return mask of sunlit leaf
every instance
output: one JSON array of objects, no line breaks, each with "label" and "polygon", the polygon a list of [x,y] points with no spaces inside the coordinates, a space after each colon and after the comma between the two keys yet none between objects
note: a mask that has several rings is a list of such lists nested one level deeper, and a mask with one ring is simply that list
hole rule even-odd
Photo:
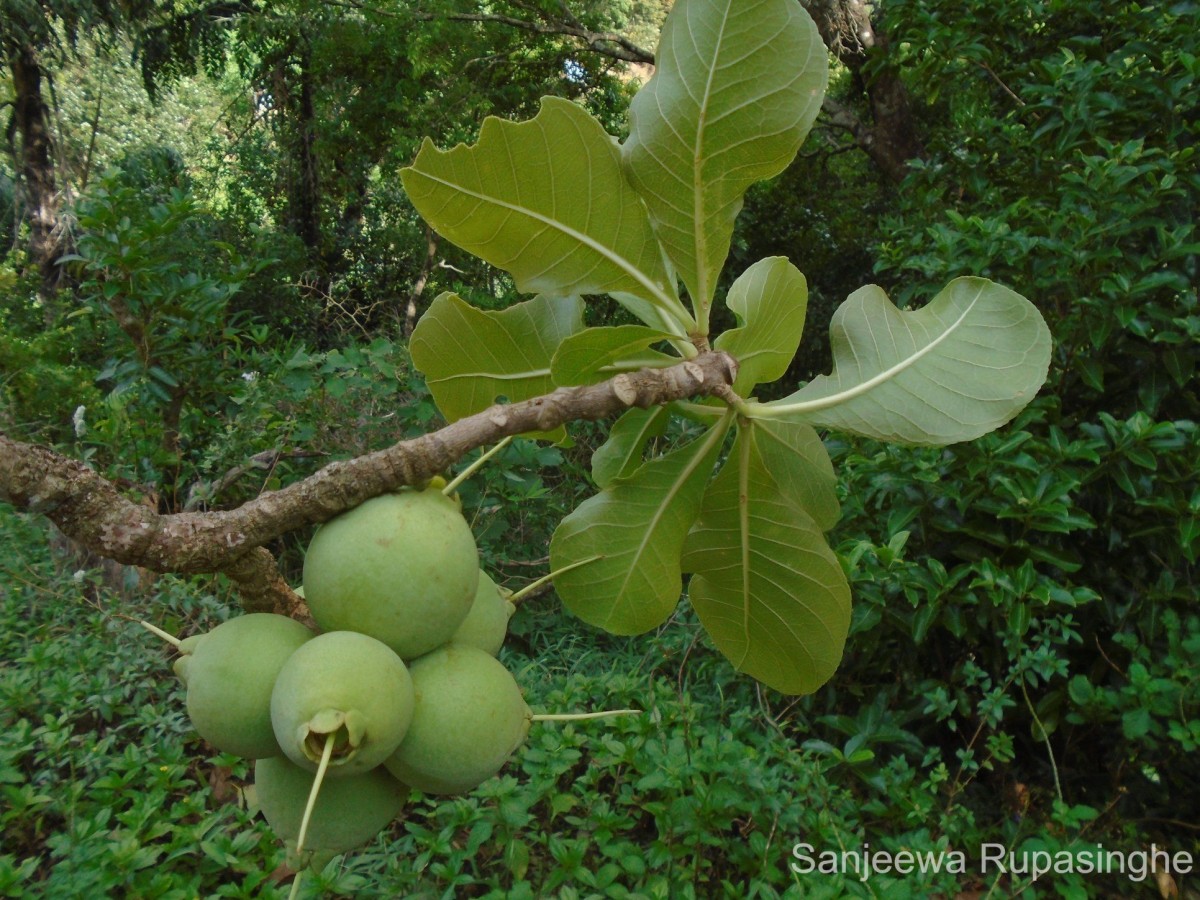
[{"label": "sunlit leaf", "polygon": [[626,411],[611,428],[608,438],[593,454],[591,463],[593,479],[600,488],[606,487],[616,478],[631,475],[641,464],[646,445],[650,440],[663,434],[670,417],[667,406],[660,406],[647,409],[632,408]]},{"label": "sunlit leaf", "polygon": [[537,117],[519,124],[490,117],[483,124],[477,144],[440,151],[427,139],[412,166],[401,172],[404,187],[418,212],[443,237],[512,274],[519,290],[564,295],[628,292],[686,320],[687,316],[676,296],[642,202],[622,175],[617,144],[590,114],[573,102],[546,96]]},{"label": "sunlit leaf", "polygon": [[739,361],[739,371],[733,387],[739,394],[748,395],[755,385],[773,382],[783,376],[796,354],[804,328],[808,296],[806,279],[785,257],[770,257],[757,262],[739,276],[730,289],[725,303],[737,316],[740,327],[722,333],[714,343],[714,349],[727,351]]},{"label": "sunlit leaf", "polygon": [[867,286],[853,293],[834,314],[830,327],[834,365],[832,374],[820,376],[789,397],[760,407],[765,416],[783,415],[791,419],[803,418],[812,424],[884,440],[921,445],[938,445],[974,439],[1010,421],[1034,396],[1047,376],[1052,338],[1040,313],[1028,300],[1009,289],[981,277],[956,278],[926,306],[914,311],[898,311],[879,286]]},{"label": "sunlit leaf", "polygon": [[841,659],[850,619],[850,593],[841,565],[825,540],[818,525],[780,490],[757,451],[755,429],[742,429],[727,462],[706,493],[701,514],[685,545],[683,569],[693,573],[688,590],[690,601],[717,649],[737,668],[770,687],[787,694],[810,694],[831,677]]},{"label": "sunlit leaf", "polygon": [[[427,384],[443,416],[451,422],[485,409],[501,398],[514,402],[545,394],[555,389],[549,365],[555,351],[564,338],[583,329],[583,304],[579,297],[556,298],[543,295],[500,311],[480,311],[453,293],[444,293],[435,299],[412,333],[410,349],[414,364],[425,376]],[[560,440],[566,435],[561,427],[545,437]]]},{"label": "sunlit leaf", "polygon": [[565,340],[555,353],[551,367],[555,383],[563,386],[588,384],[603,380],[621,371],[635,371],[640,368],[669,366],[681,361],[679,357],[648,349],[653,344],[671,339],[673,335],[651,328],[635,325],[589,328]]},{"label": "sunlit leaf", "polygon": [[674,609],[682,593],[681,552],[684,540],[696,517],[727,429],[728,417],[693,442],[644,464],[629,477],[615,480],[565,518],[554,533],[550,548],[550,564],[553,571],[599,556],[597,560],[555,577],[555,588],[567,608],[587,622],[619,635],[640,634],[663,623]]},{"label": "sunlit leaf", "polygon": [[622,150],[630,180],[647,202],[658,235],[687,288],[702,327],[730,246],[733,225],[749,185],[780,172],[791,162],[819,111],[827,80],[827,54],[812,20],[796,0],[688,0],[676,4],[665,22],[657,52],[655,73],[630,106],[630,135]]}]

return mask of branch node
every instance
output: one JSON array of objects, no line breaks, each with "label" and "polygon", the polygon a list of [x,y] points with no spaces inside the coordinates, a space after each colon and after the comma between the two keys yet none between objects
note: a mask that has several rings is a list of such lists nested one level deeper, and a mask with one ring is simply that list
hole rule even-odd
[{"label": "branch node", "polygon": [[[612,379],[612,389],[617,398],[624,406],[629,407],[633,406],[638,397],[638,392],[633,380],[629,375],[623,373],[616,376]],[[702,369],[700,375],[696,377],[703,379],[703,374]]]}]

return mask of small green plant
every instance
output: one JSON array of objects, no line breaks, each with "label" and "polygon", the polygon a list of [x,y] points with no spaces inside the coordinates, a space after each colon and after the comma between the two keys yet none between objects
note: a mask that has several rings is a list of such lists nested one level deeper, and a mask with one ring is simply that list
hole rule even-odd
[{"label": "small green plant", "polygon": [[97,183],[79,205],[80,236],[77,251],[61,260],[75,266],[84,307],[76,314],[89,316],[103,352],[108,354],[95,378],[105,392],[104,402],[91,411],[89,446],[107,464],[130,464],[129,460],[107,459],[113,445],[136,445],[135,470],[120,474],[167,491],[180,489],[179,479],[188,480],[194,462],[187,456],[188,443],[207,434],[212,411],[220,408],[238,380],[240,356],[267,337],[267,331],[231,302],[248,279],[271,263],[267,259],[244,259],[232,246],[217,239],[216,224],[189,190],[137,183],[140,173],[114,171]]}]

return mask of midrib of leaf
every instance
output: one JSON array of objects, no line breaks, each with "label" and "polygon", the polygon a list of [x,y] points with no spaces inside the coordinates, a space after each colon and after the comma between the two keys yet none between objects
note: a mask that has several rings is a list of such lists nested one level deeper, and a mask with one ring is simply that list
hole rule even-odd
[{"label": "midrib of leaf", "polygon": [[481,377],[493,380],[511,380],[515,381],[525,379],[541,377],[548,377],[551,373],[550,367],[519,372],[502,373],[490,372],[471,372],[454,374],[435,380],[441,383],[464,379],[475,379]]},{"label": "midrib of leaf", "polygon": [[690,460],[663,496],[640,540],[633,557],[635,562],[627,568],[616,596],[624,596],[636,568],[636,561],[643,557],[651,535],[655,533],[665,511],[705,458],[715,442],[722,441],[735,412],[730,408],[721,419],[708,433]]},{"label": "midrib of leaf", "polygon": [[712,60],[708,70],[703,98],[699,108],[697,134],[693,149],[693,189],[694,203],[693,232],[695,243],[695,257],[697,264],[697,288],[699,296],[695,300],[695,312],[700,333],[707,335],[710,303],[707,268],[707,245],[705,223],[706,219],[703,184],[703,147],[713,83],[718,66],[729,17],[730,3],[727,2],[720,27]]},{"label": "midrib of leaf", "polygon": [[629,260],[583,233],[557,220],[520,205],[516,204],[466,188],[459,184],[423,171],[418,171],[419,175],[454,191],[534,219],[590,248],[629,274],[650,293],[655,303],[686,326],[693,324],[690,316],[679,301],[666,293]]},{"label": "midrib of leaf", "polygon": [[751,442],[754,433],[748,428],[739,452],[738,493],[737,497],[741,546],[741,569],[743,608],[743,633],[746,637],[742,654],[735,667],[741,668],[744,664],[751,645],[750,632],[751,565],[750,560],[751,555],[750,542],[749,477]]},{"label": "midrib of leaf", "polygon": [[922,348],[879,374],[847,390],[818,399],[775,405],[758,404],[753,406],[755,417],[770,417],[821,410],[834,406],[863,395],[913,365],[952,335],[969,314],[983,292],[981,287],[974,299],[965,307],[961,315],[937,337]]}]

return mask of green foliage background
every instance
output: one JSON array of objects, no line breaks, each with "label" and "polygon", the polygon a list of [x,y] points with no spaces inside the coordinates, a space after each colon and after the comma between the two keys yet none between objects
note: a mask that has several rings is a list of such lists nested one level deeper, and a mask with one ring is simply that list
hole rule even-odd
[{"label": "green foliage background", "polygon": [[[788,703],[731,673],[686,606],[647,639],[610,638],[582,626],[547,596],[520,613],[507,654],[535,708],[566,709],[647,704],[650,719],[537,731],[519,765],[466,799],[425,803],[368,852],[331,864],[312,889],[365,896],[921,896],[965,888],[955,879],[798,882],[786,867],[794,840],[822,847],[971,848],[986,840],[1018,846],[1141,848],[1152,842],[1200,852],[1200,625],[1195,571],[1200,544],[1197,239],[1196,4],[887,2],[876,20],[906,81],[929,153],[895,189],[820,124],[797,163],[750,195],[734,236],[733,274],[766,255],[787,255],[810,279],[809,332],[785,383],[789,389],[829,368],[823,323],[847,293],[874,279],[899,301],[919,303],[957,274],[980,274],[1013,286],[1038,304],[1055,334],[1050,384],[1014,424],[968,445],[914,450],[828,435],[844,511],[833,540],[853,585],[855,607],[847,655],[830,685]],[[68,449],[169,509],[226,506],[322,465],[437,426],[437,412],[401,337],[405,303],[426,257],[425,234],[396,177],[427,133],[442,146],[473,138],[485,113],[528,117],[542,92],[578,99],[606,123],[621,121],[632,85],[609,64],[559,39],[480,26],[330,16],[297,1],[222,34],[205,66],[162,68],[156,107],[118,49],[65,54],[58,76],[63,164],[78,235],[75,282],[53,310],[34,299],[12,214],[0,223],[8,254],[0,270],[0,428]],[[212,793],[214,772],[239,782],[247,773],[206,755],[188,729],[164,653],[135,628],[93,608],[145,616],[179,632],[204,629],[232,612],[221,585],[158,579],[148,597],[119,597],[50,555],[39,525],[4,513],[1,564],[0,894],[47,897],[64,885],[150,896],[265,896],[264,878],[282,858],[260,822]],[[513,587],[532,576],[556,522],[589,493],[590,453],[605,440],[604,426],[585,426],[568,449],[518,442],[463,493],[487,566]],[[503,307],[516,298],[508,277],[443,245],[422,300],[451,289],[480,306]],[[143,355],[113,314],[108,287],[126,276],[162,302],[153,321],[161,354]],[[593,4],[594,26],[644,35],[656,29],[659,4]],[[300,230],[305,145],[318,163],[317,242]],[[1024,896],[1086,896],[1101,883],[1062,876]],[[163,434],[173,383],[188,389],[176,445]],[[216,491],[221,476],[257,453],[286,452]],[[305,534],[272,548],[296,574]],[[857,104],[854,79],[834,72],[833,95]],[[593,324],[624,323],[620,309],[594,304]],[[0,201],[15,202],[7,160],[0,163]],[[309,115],[296,100],[306,79],[317,99]],[[583,65],[581,80],[563,77],[566,59]]]}]

